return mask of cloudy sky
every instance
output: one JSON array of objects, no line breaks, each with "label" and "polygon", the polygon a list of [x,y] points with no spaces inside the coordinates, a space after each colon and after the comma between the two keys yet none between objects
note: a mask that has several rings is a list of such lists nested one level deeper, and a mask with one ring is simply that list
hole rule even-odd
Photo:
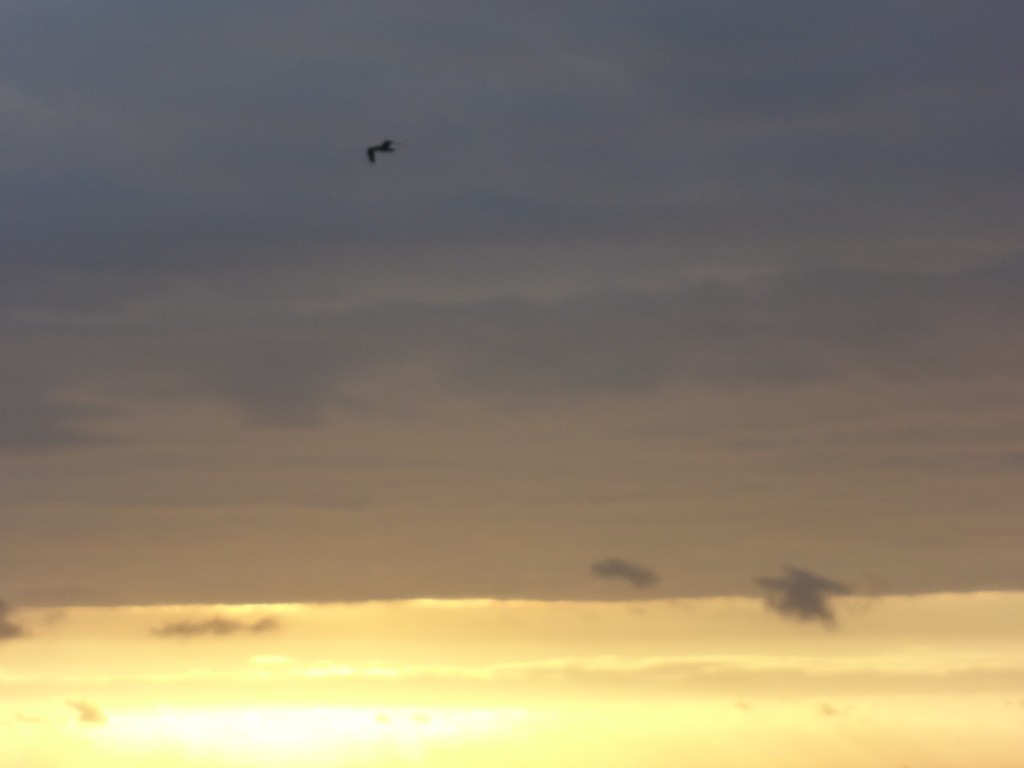
[{"label": "cloudy sky", "polygon": [[[322,650],[257,649],[293,635],[277,609],[234,617],[210,605],[359,605],[362,601],[491,600],[526,624],[535,605],[577,610],[658,612],[730,599],[760,610],[757,627],[721,625],[724,639],[764,633],[843,644],[873,604],[931,606],[950,622],[979,610],[999,642],[1021,642],[1021,627],[999,622],[1024,588],[1024,202],[1024,11],[1018,0],[512,2],[39,0],[6,0],[0,13],[0,674],[32,678],[0,720],[19,729],[58,721],[95,732],[117,726],[117,711],[72,663],[40,700],[30,671],[48,647],[112,659],[125,631],[143,648],[190,649],[198,655],[173,675],[205,667],[207,645],[294,661],[268,670],[315,670]],[[592,648],[583,667],[616,652],[615,673],[693,665],[629,632],[629,619],[615,612],[616,644]],[[938,641],[940,621],[909,630],[875,625],[873,638],[903,659]],[[413,656],[364,657],[361,672],[432,663],[427,640]],[[1007,658],[979,660],[985,632],[950,651],[975,671],[1007,666]],[[92,611],[156,611],[136,634]],[[306,634],[334,638],[339,627],[381,627],[337,608],[340,618]],[[811,705],[815,718],[844,711],[842,684]],[[510,638],[484,664],[524,664]],[[365,148],[388,137],[404,144],[370,165]],[[109,670],[130,689],[142,672]],[[798,665],[779,639],[777,664]],[[857,643],[827,652],[860,659]],[[414,617],[440,638],[444,622]]]},{"label": "cloudy sky", "polygon": [[[1023,588],[1024,411],[1020,387],[1024,366],[1024,144],[1024,16],[1018,2],[675,2],[605,3],[194,2],[11,0],[0,9],[0,581],[3,599],[21,605],[307,601],[432,597],[607,598],[754,594],[788,563],[874,594]],[[387,137],[407,145],[369,165],[363,149]],[[591,566],[609,559],[642,570],[602,579]]]}]

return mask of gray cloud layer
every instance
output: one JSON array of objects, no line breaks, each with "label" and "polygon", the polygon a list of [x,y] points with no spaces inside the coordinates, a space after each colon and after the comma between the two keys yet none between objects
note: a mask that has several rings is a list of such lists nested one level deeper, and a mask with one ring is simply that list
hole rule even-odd
[{"label": "gray cloud layer", "polygon": [[456,394],[534,398],[615,393],[633,396],[669,385],[751,390],[868,379],[921,384],[992,382],[1024,374],[1017,343],[1024,333],[1024,261],[1015,259],[988,266],[948,272],[882,272],[836,268],[796,271],[769,278],[684,283],[659,291],[609,291],[551,300],[505,299],[453,304],[403,303],[340,311],[253,311],[240,307],[212,317],[160,314],[142,318],[132,312],[110,317],[99,323],[73,317],[20,319],[0,325],[10,353],[0,377],[12,385],[0,391],[0,423],[6,427],[1,448],[31,450],[111,438],[91,427],[119,414],[105,403],[117,398],[197,398],[231,404],[257,425],[302,427],[320,424],[330,408],[353,402],[345,393],[354,383],[393,370],[419,369]]},{"label": "gray cloud layer", "polygon": [[[350,291],[423,286],[442,278],[449,290],[482,280],[498,291],[513,282],[535,286],[580,279],[659,279],[683,266],[813,263],[825,253],[874,264],[893,263],[895,245],[917,263],[958,260],[968,239],[989,254],[1020,240],[1019,195],[1014,195],[1024,109],[1012,75],[1022,70],[1021,18],[1012,2],[954,3],[862,3],[853,8],[787,1],[767,9],[752,0],[726,6],[686,3],[521,6],[451,0],[416,13],[399,3],[340,5],[305,3],[278,8],[225,4],[216,9],[109,1],[89,5],[57,1],[4,7],[0,40],[9,62],[0,88],[3,302],[24,308],[104,309],[183,284],[232,290],[300,270],[334,269]],[[400,163],[369,173],[361,148],[386,132],[413,144]]]},{"label": "gray cloud layer", "polygon": [[[286,571],[318,597],[474,592],[561,595],[558,557],[524,577],[515,554],[490,571],[511,538],[539,554],[574,544],[571,563],[621,546],[666,563],[683,532],[695,559],[717,547],[686,587],[710,594],[751,589],[738,575],[751,557],[804,558],[829,547],[856,554],[869,534],[848,522],[867,515],[893,578],[920,588],[1021,586],[1024,571],[1003,542],[1017,540],[1024,448],[1019,383],[1024,372],[1024,212],[1022,208],[1024,23],[1018,0],[867,2],[600,3],[380,2],[282,4],[48,0],[0,6],[0,468],[0,578],[38,600],[110,601],[127,588],[142,603],[156,586],[139,575],[160,570],[166,600],[216,599],[227,579],[250,600],[293,598]],[[434,530],[473,539],[450,563],[422,552]],[[410,145],[386,164],[368,165],[363,147],[390,136]],[[360,551],[340,581],[327,541]],[[771,552],[736,551],[752,534],[770,532]],[[258,586],[239,575],[270,562],[277,570]],[[110,558],[136,563],[132,580],[109,574]],[[578,590],[601,589],[574,569]]]},{"label": "gray cloud layer", "polygon": [[[1003,1],[974,4],[967,15],[948,3],[859,4],[856,10],[801,2],[723,6],[655,2],[637,10],[625,4],[506,7],[449,0],[420,13],[394,2],[367,7],[303,4],[275,9],[229,3],[215,9],[110,0],[89,6],[56,1],[5,7],[0,42],[11,62],[0,85],[0,233],[1,450],[43,449],[104,439],[97,423],[116,416],[110,384],[83,399],[69,384],[116,376],[119,394],[145,391],[229,400],[257,424],[306,426],[318,423],[342,384],[370,366],[414,358],[455,386],[468,390],[589,392],[650,387],[680,378],[717,384],[800,382],[861,368],[899,375],[1010,364],[1008,345],[1021,328],[1021,263],[936,273],[920,265],[964,263],[964,247],[950,247],[949,226],[987,260],[1021,242],[1020,195],[1010,193],[1020,161],[1024,108],[1010,73],[1024,69],[1019,12]],[[727,266],[732,274],[824,262],[842,265],[828,271],[812,265],[758,281],[682,282],[677,275]],[[396,130],[414,146],[388,169],[367,168],[361,147]],[[371,305],[352,311],[327,308],[339,299]],[[670,286],[659,293],[598,286]],[[562,299],[535,299],[553,286]]]}]

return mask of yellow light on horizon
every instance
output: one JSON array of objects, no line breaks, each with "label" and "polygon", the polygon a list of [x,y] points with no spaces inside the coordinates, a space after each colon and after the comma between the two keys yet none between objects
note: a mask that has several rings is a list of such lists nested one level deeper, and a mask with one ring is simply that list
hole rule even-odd
[{"label": "yellow light on horizon", "polygon": [[182,752],[231,765],[244,760],[251,764],[295,764],[317,766],[344,756],[347,764],[386,765],[389,760],[414,758],[436,748],[473,742],[480,743],[510,735],[524,713],[507,709],[487,709],[367,706],[257,706],[205,708],[168,707],[121,712],[102,735],[105,741],[131,753]]},{"label": "yellow light on horizon", "polygon": [[[480,601],[432,601],[347,605],[69,609],[58,624],[25,612],[34,635],[4,644],[0,656],[0,765],[40,768],[268,768],[286,765],[296,768],[440,768],[584,765],[606,768],[638,763],[656,768],[687,764],[710,768],[813,768],[828,763],[854,768],[926,763],[931,768],[958,768],[968,758],[989,768],[1016,768],[1024,746],[1024,658],[1020,651],[1022,594],[930,596],[880,599],[834,632],[780,621],[754,600],[649,601],[641,605]],[[217,615],[242,617],[244,626],[288,608],[277,631],[175,638],[155,636],[150,629],[167,621]]]}]

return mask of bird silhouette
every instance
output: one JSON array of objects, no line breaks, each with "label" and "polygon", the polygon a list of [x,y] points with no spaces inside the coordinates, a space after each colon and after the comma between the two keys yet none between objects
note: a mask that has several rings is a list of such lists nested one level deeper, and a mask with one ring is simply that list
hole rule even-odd
[{"label": "bird silhouette", "polygon": [[368,147],[366,151],[368,159],[371,163],[375,163],[375,154],[378,152],[393,152],[397,146],[404,146],[399,142],[388,139],[379,144]]}]

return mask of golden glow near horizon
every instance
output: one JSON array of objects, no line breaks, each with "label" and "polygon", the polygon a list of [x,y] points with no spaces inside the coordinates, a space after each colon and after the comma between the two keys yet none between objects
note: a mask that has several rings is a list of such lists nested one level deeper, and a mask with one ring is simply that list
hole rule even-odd
[{"label": "golden glow near horizon", "polygon": [[842,601],[839,629],[783,621],[754,600],[737,598],[610,603],[468,600],[316,605],[180,606],[22,610],[16,615],[29,634],[0,645],[0,765],[40,768],[118,768],[129,765],[225,767],[291,764],[300,768],[328,766],[596,765],[805,766],[836,765],[1012,768],[1024,748],[1024,593],[879,598]]}]

